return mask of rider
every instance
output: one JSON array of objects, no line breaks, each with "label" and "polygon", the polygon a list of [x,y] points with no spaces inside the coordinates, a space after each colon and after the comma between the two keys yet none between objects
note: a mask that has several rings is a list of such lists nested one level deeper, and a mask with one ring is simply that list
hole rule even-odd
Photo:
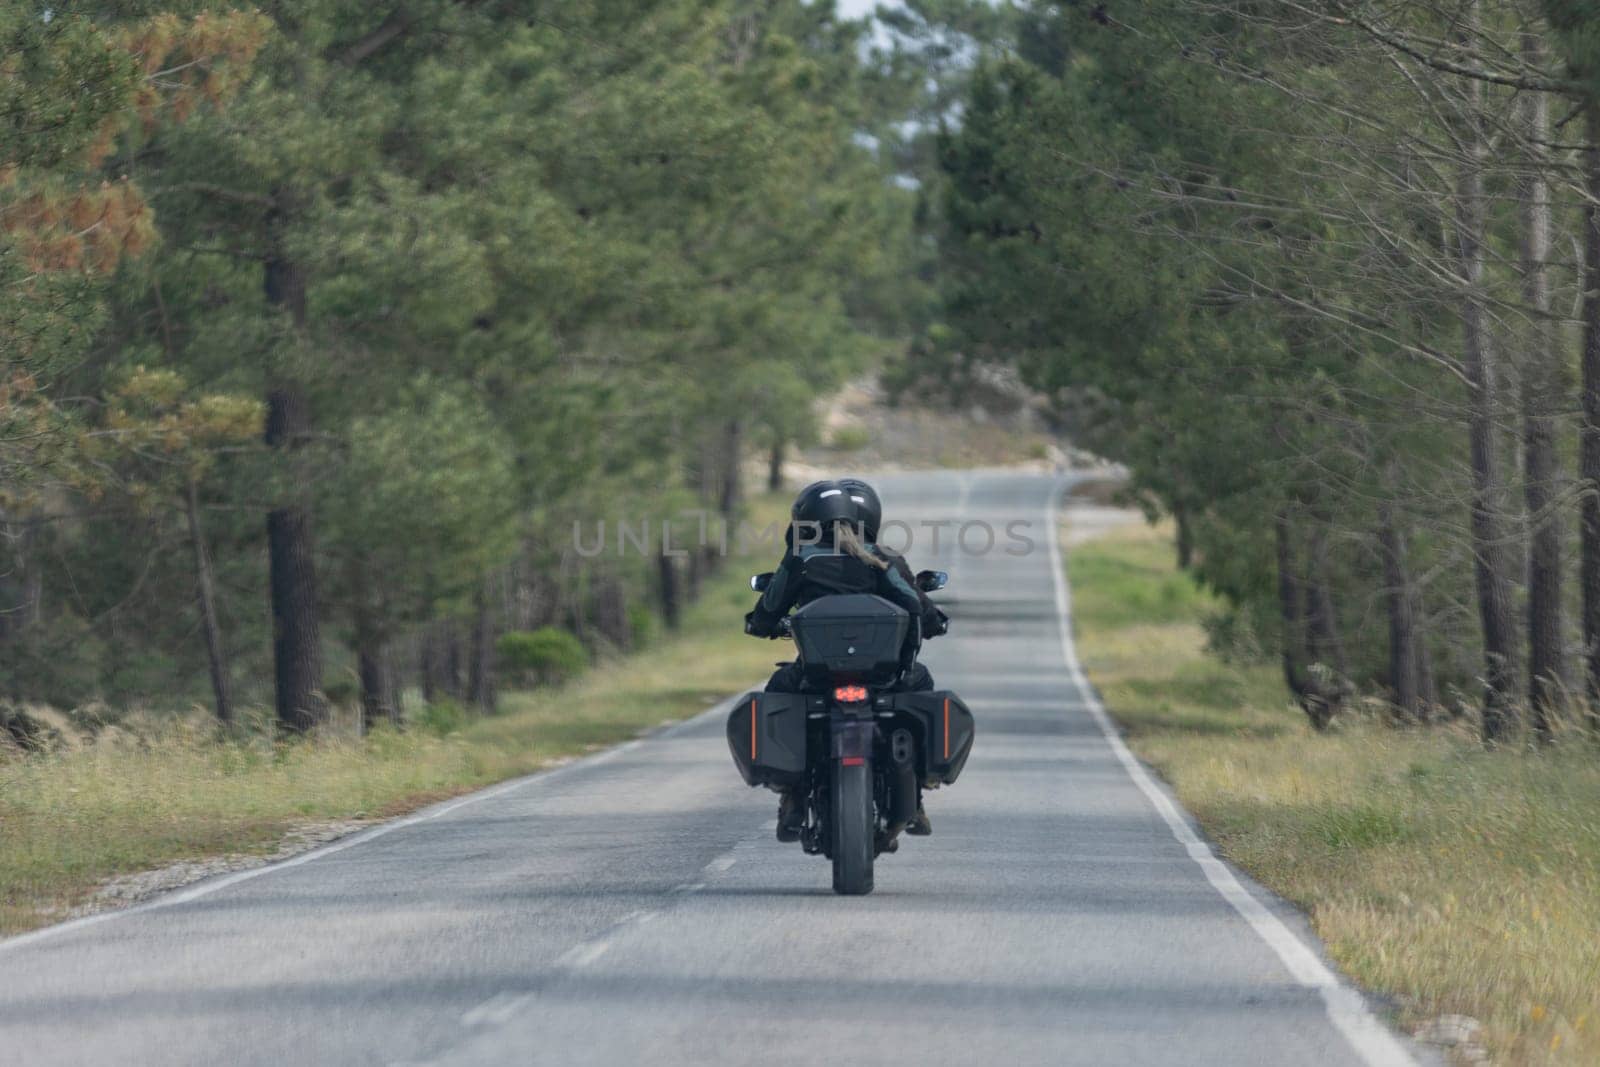
[{"label": "rider", "polygon": [[[914,574],[903,556],[877,544],[882,518],[881,499],[870,484],[858,478],[846,477],[838,481],[850,493],[860,512],[862,537],[879,556],[888,560],[904,584],[914,589],[919,600],[920,633],[925,639],[948,633],[948,616],[928,599],[916,586]],[[919,662],[915,662],[894,688],[904,691],[931,691],[934,687],[933,680],[926,667]]]},{"label": "rider", "polygon": [[[754,609],[744,617],[746,633],[764,637],[782,637],[782,621],[791,609],[823,596],[853,593],[872,593],[886,598],[921,620],[921,635],[931,637],[947,632],[949,619],[918,590],[905,559],[874,544],[881,518],[881,503],[872,487],[859,479],[817,481],[803,489],[794,502],[785,555]],[[778,834],[781,840],[795,840],[805,815],[798,789],[784,790],[780,803]],[[802,692],[804,674],[798,661],[780,666],[766,685],[769,692]],[[892,688],[904,691],[931,691],[934,681],[924,665],[915,662]],[[917,816],[907,831],[918,836],[932,831],[919,801]]]}]

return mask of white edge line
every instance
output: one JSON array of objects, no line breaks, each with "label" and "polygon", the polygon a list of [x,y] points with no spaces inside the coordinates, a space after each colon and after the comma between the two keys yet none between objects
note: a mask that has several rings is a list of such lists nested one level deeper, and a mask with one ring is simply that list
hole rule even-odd
[{"label": "white edge line", "polygon": [[1393,1033],[1369,1011],[1359,992],[1345,985],[1323,960],[1238,881],[1232,870],[1197,836],[1167,793],[1156,784],[1142,763],[1133,755],[1114,726],[1082,670],[1072,637],[1071,600],[1059,538],[1059,495],[1066,490],[1064,484],[1052,493],[1046,516],[1062,652],[1070,675],[1083,697],[1083,702],[1125,770],[1214,888],[1276,954],[1298,984],[1319,991],[1331,1022],[1369,1067],[1416,1067],[1416,1062]]},{"label": "white edge line", "polygon": [[196,900],[239,883],[326,857],[416,824],[445,816],[459,809],[533,785],[542,784],[575,771],[606,763],[641,745],[644,740],[668,737],[730,708],[740,695],[735,693],[691,717],[638,738],[552,768],[544,769],[446,801],[279,861],[200,881],[191,886],[171,891],[131,907],[109,910],[73,919],[0,940],[0,953],[103,923]]}]

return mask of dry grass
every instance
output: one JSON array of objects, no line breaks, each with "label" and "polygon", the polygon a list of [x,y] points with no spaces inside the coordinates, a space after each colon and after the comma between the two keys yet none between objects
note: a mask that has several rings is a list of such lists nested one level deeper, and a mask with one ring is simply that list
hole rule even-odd
[{"label": "dry grass", "polygon": [[1227,855],[1259,880],[1305,908],[1336,962],[1361,985],[1394,996],[1407,1025],[1453,1011],[1483,1022],[1484,1041],[1498,1063],[1600,1064],[1600,751],[1576,741],[1548,751],[1484,751],[1466,729],[1397,730],[1373,718],[1351,717],[1329,736],[1314,736],[1288,699],[1273,665],[1227,665],[1205,655],[1200,620],[1212,605],[1173,566],[1169,533],[1136,526],[1072,550],[1069,561],[1083,660],[1135,750],[1158,769]]},{"label": "dry grass", "polygon": [[764,680],[781,648],[743,636],[739,620],[753,598],[746,583],[750,567],[770,568],[777,559],[731,560],[687,611],[680,632],[633,656],[597,665],[586,677],[562,689],[507,694],[502,713],[442,734],[425,729],[379,732],[364,740],[329,737],[312,742],[273,744],[265,740],[219,743],[205,720],[170,720],[137,732],[111,731],[98,743],[24,759],[0,759],[0,936],[52,922],[86,899],[105,879],[181,861],[229,853],[270,854],[294,827],[323,820],[389,816],[627,738],[669,720],[680,719],[741,688]]}]

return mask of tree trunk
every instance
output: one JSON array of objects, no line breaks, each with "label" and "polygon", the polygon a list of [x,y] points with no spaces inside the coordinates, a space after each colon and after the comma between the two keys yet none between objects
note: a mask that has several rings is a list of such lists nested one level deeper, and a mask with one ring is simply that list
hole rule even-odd
[{"label": "tree trunk", "polygon": [[456,700],[462,699],[464,695],[462,680],[462,664],[464,659],[460,626],[456,620],[451,620],[446,624],[443,642],[443,654],[440,662],[443,688],[447,695]]},{"label": "tree trunk", "polygon": [[769,492],[776,493],[782,490],[784,486],[785,443],[781,438],[774,441],[770,449],[767,482],[767,488]]},{"label": "tree trunk", "polygon": [[685,593],[686,601],[692,604],[698,600],[707,569],[705,553],[702,546],[696,545],[689,549],[686,568],[687,576]]},{"label": "tree trunk", "polygon": [[594,611],[596,627],[606,640],[616,648],[626,651],[631,645],[632,634],[628,623],[626,590],[621,580],[614,574],[608,571],[600,575],[596,584],[595,604]]},{"label": "tree trunk", "polygon": [[[273,619],[276,708],[279,723],[288,730],[301,733],[326,720],[327,710],[322,691],[322,668],[311,520],[304,502],[295,501],[271,510],[267,516],[271,601]],[[281,380],[268,391],[265,444],[277,451],[283,464],[310,434],[309,404],[302,386],[291,380]],[[306,280],[303,268],[277,249],[277,231],[281,224],[281,211],[275,207],[267,219],[275,247],[264,265],[263,288],[267,301],[286,310],[298,331],[306,325]]]},{"label": "tree trunk", "polygon": [[1296,569],[1291,525],[1287,515],[1280,512],[1275,520],[1276,566],[1278,578],[1278,594],[1282,632],[1280,642],[1282,667],[1286,684],[1307,715],[1312,727],[1320,732],[1326,728],[1331,718],[1329,705],[1320,687],[1307,669],[1303,657],[1307,647],[1305,599]]},{"label": "tree trunk", "polygon": [[1190,569],[1193,557],[1193,534],[1188,509],[1182,505],[1173,505],[1172,510],[1176,530],[1175,543],[1177,567],[1181,570]]},{"label": "tree trunk", "polygon": [[657,556],[658,570],[658,590],[662,615],[665,626],[670,629],[677,629],[681,620],[681,597],[677,567],[674,557],[663,553]]},{"label": "tree trunk", "polygon": [[307,283],[303,268],[296,262],[281,254],[273,254],[264,262],[263,291],[269,303],[287,311],[296,329],[303,329],[307,322]]},{"label": "tree trunk", "polygon": [[424,701],[430,704],[435,702],[441,689],[442,657],[437,623],[431,622],[424,627],[421,637],[420,660],[421,688]]},{"label": "tree trunk", "polygon": [[734,519],[742,497],[742,473],[741,469],[742,427],[738,419],[729,419],[725,425],[723,448],[723,475],[720,487],[719,510],[725,521],[731,523]]},{"label": "tree trunk", "polygon": [[1587,723],[1593,731],[1600,732],[1600,99],[1586,104],[1587,147],[1582,156],[1587,198],[1584,209],[1583,330],[1582,385],[1581,476],[1583,482],[1581,568],[1585,654],[1585,688],[1587,699]]},{"label": "tree trunk", "polygon": [[[37,622],[41,614],[43,593],[43,572],[35,563],[33,548],[38,536],[38,524],[31,521],[16,521],[0,509],[0,553],[0,597],[0,643],[22,640],[27,630]],[[14,701],[22,701],[26,695],[21,688],[22,679],[19,672],[10,672],[10,679],[5,683],[7,695]]]},{"label": "tree trunk", "polygon": [[367,734],[380,722],[387,722],[399,726],[401,718],[396,689],[386,652],[380,647],[363,644],[357,655],[361,694],[361,732]]},{"label": "tree trunk", "polygon": [[217,611],[212,564],[200,524],[196,484],[192,476],[187,482],[183,499],[196,572],[196,596],[207,654],[210,677],[214,695],[214,711],[219,722],[227,726],[234,721],[234,716],[228,674]]},{"label": "tree trunk", "polygon": [[402,710],[398,685],[389,651],[376,627],[363,609],[359,614],[355,639],[361,695],[361,729],[363,734],[368,733],[380,722],[387,722],[397,727],[402,724]]},{"label": "tree trunk", "polygon": [[1392,504],[1386,501],[1380,505],[1378,538],[1383,561],[1385,592],[1389,629],[1389,678],[1392,701],[1399,715],[1411,721],[1422,721],[1425,717],[1420,674],[1421,662],[1414,601],[1408,571],[1404,538],[1396,523]]},{"label": "tree trunk", "polygon": [[[1565,671],[1562,626],[1561,515],[1556,505],[1559,459],[1556,442],[1557,417],[1564,390],[1562,361],[1550,321],[1551,297],[1547,268],[1551,245],[1551,209],[1544,144],[1549,134],[1549,96],[1543,92],[1524,93],[1525,134],[1531,154],[1519,192],[1522,219],[1521,250],[1524,301],[1530,318],[1522,379],[1524,494],[1530,529],[1528,568],[1528,696],[1532,727],[1541,739],[1551,737],[1550,714],[1564,694]],[[1534,31],[1520,34],[1524,61],[1542,67],[1545,59],[1541,36]]]},{"label": "tree trunk", "polygon": [[1413,613],[1417,628],[1417,640],[1416,645],[1419,692],[1426,718],[1432,720],[1441,708],[1436,682],[1420,590],[1416,590]]},{"label": "tree trunk", "polygon": [[1313,515],[1308,547],[1308,562],[1302,584],[1305,600],[1306,661],[1317,668],[1312,681],[1325,723],[1337,715],[1350,691],[1348,658],[1340,632],[1335,604],[1328,580],[1327,541],[1328,519]]},{"label": "tree trunk", "polygon": [[494,634],[488,594],[487,580],[478,587],[474,604],[474,621],[471,638],[467,700],[481,715],[492,715],[496,709],[497,697],[494,673]]},{"label": "tree trunk", "polygon": [[353,644],[357,659],[361,712],[360,729],[362,734],[368,733],[380,722],[386,721],[398,727],[402,724],[398,682],[389,651],[381,595],[373,588],[372,577],[364,563],[358,560],[352,564],[349,575],[353,602]]},{"label": "tree trunk", "polygon": [[[322,667],[311,524],[305,504],[294,502],[271,510],[267,517],[271,601],[274,629],[274,656],[277,719],[284,728],[297,732],[308,730],[326,720],[327,708],[322,692]],[[295,386],[284,386],[269,393],[266,441],[270,447],[287,453],[310,431],[305,395]]]},{"label": "tree trunk", "polygon": [[1469,385],[1469,447],[1472,481],[1471,524],[1477,597],[1485,656],[1485,686],[1481,731],[1486,742],[1501,740],[1516,724],[1515,623],[1509,554],[1499,512],[1502,496],[1494,439],[1497,401],[1497,374],[1485,307],[1485,250],[1484,246],[1485,200],[1483,169],[1487,154],[1480,118],[1481,87],[1475,83],[1470,90],[1466,161],[1458,176],[1456,199],[1458,256],[1463,287],[1463,369]]}]

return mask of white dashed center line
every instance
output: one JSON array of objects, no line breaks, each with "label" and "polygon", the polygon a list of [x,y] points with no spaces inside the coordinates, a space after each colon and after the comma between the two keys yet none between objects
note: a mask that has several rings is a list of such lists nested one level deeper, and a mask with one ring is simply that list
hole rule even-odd
[{"label": "white dashed center line", "polygon": [[600,958],[610,947],[610,940],[601,940],[576,946],[561,956],[557,961],[557,966],[576,969],[587,966]]}]

